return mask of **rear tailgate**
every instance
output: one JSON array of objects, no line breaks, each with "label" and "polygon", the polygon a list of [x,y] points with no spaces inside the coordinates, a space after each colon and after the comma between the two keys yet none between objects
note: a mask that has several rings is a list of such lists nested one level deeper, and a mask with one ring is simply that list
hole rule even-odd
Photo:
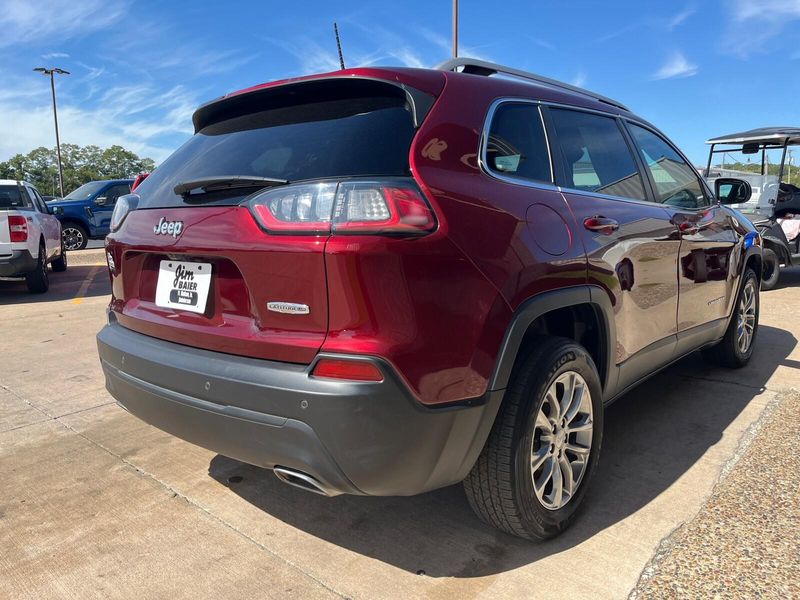
[{"label": "rear tailgate", "polygon": [[[177,185],[220,176],[267,177],[292,183],[337,178],[409,176],[408,151],[421,116],[420,107],[431,103],[434,96],[414,90],[413,99],[408,88],[396,83],[351,77],[297,82],[236,95],[200,109],[195,116],[196,134],[137,188],[139,203],[106,242],[113,263],[111,308],[121,325],[147,335],[200,348],[253,357],[297,363],[310,363],[325,340],[328,324],[328,303],[324,251],[329,232],[269,231],[260,226],[244,202],[259,189],[220,189],[193,188],[189,196],[174,192]],[[298,197],[290,211],[298,219],[302,208],[309,211]],[[207,268],[211,271],[207,299],[204,292]],[[164,300],[168,297],[189,303],[183,307]],[[428,76],[443,86],[441,73]],[[184,290],[179,279],[192,273]]]},{"label": "rear tailgate", "polygon": [[8,211],[0,207],[0,257],[11,255],[10,233],[8,223]]},{"label": "rear tailgate", "polygon": [[[141,333],[184,344],[229,353],[292,362],[309,362],[324,340],[327,323],[327,300],[322,245],[316,236],[275,239],[264,235],[246,208],[234,205],[185,209],[153,209],[132,211],[123,228],[108,244],[115,266],[112,307],[122,325]],[[199,313],[156,305],[156,292],[161,261],[180,261],[210,266],[211,280],[204,312]],[[289,302],[309,306],[309,314],[287,314],[267,310],[267,302]],[[182,223],[182,232],[176,237],[154,233],[154,227],[162,220]]]}]

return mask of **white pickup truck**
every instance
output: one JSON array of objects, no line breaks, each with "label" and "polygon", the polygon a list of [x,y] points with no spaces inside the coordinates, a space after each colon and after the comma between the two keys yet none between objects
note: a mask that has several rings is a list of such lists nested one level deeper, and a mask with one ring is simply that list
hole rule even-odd
[{"label": "white pickup truck", "polygon": [[0,179],[0,277],[24,277],[29,291],[33,293],[45,293],[49,287],[47,265],[51,264],[54,271],[64,271],[67,267],[67,257],[63,248],[60,222],[50,212],[46,204],[37,190],[27,182],[14,180]]}]

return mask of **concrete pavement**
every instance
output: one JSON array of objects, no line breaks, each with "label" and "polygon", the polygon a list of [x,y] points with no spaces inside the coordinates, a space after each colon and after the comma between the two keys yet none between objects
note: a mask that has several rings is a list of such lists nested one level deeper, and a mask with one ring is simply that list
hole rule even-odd
[{"label": "concrete pavement", "polygon": [[320,497],[280,484],[271,473],[197,448],[143,424],[115,405],[104,389],[93,336],[103,323],[109,283],[104,269],[82,264],[51,277],[51,293],[39,297],[29,296],[21,283],[0,282],[0,317],[4,348],[0,376],[0,598],[164,597],[314,597],[391,598],[400,597],[455,598],[493,597],[624,598],[633,589],[665,537],[698,515],[748,430],[777,395],[800,383],[800,325],[797,308],[798,269],[784,274],[780,288],[762,295],[761,327],[754,363],[739,372],[708,367],[696,354],[660,374],[608,409],[602,460],[582,514],[573,528],[556,540],[537,545],[512,538],[481,524],[471,513],[459,486],[411,498]]}]

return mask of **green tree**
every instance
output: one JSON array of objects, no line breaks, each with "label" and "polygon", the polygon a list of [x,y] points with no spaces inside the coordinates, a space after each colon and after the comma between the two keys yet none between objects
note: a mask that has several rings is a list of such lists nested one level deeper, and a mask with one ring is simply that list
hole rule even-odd
[{"label": "green tree", "polygon": [[[61,148],[64,183],[64,192],[68,193],[86,182],[94,180],[129,178],[141,172],[150,172],[156,166],[151,158],[142,158],[133,152],[118,145],[103,149],[95,145],[80,146],[73,144],[63,144]],[[55,149],[39,147],[24,155],[18,154],[5,161],[0,163],[0,178],[23,179],[30,182],[44,194],[58,194],[58,170]]]}]

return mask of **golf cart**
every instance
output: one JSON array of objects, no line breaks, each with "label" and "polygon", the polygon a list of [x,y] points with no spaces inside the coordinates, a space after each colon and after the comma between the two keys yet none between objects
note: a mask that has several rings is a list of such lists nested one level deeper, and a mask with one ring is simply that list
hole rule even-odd
[{"label": "golf cart", "polygon": [[[800,264],[800,168],[792,174],[793,148],[800,145],[800,128],[769,127],[713,138],[705,142],[711,146],[704,175],[709,184],[718,191],[718,195],[741,194],[742,202],[736,202],[736,198],[727,198],[727,204],[743,213],[755,225],[763,240],[763,267],[762,290],[772,289],[777,284],[781,268]],[[740,186],[725,183],[730,177],[745,181],[751,188],[751,194],[744,194]]]}]

